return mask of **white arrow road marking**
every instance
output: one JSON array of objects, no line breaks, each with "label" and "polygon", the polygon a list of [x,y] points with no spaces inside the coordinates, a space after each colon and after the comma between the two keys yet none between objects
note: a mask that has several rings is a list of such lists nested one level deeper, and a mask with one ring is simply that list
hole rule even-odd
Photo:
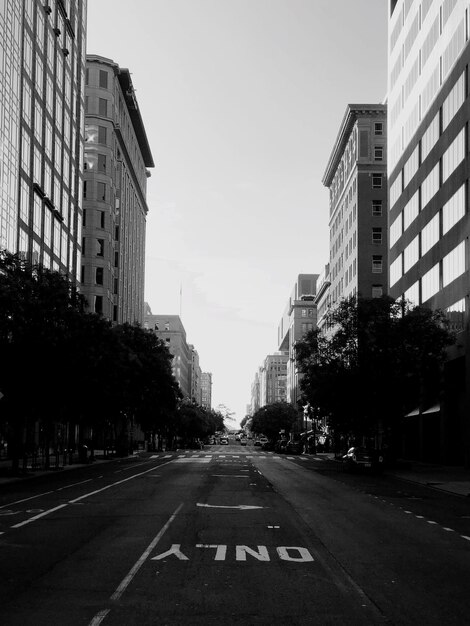
[{"label": "white arrow road marking", "polygon": [[222,505],[213,505],[202,503],[197,503],[196,506],[210,508],[234,509],[241,510],[249,510],[260,509],[265,508],[261,506],[247,505],[238,505],[234,506]]},{"label": "white arrow road marking", "polygon": [[171,548],[165,552],[154,557],[153,556],[151,560],[161,560],[173,554],[180,560],[189,560],[189,558],[180,551],[180,545],[182,544],[172,544]]}]

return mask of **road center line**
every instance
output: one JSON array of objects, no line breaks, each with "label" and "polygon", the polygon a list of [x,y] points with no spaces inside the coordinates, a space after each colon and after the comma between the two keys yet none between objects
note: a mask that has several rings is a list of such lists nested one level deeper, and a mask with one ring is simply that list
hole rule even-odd
[{"label": "road center line", "polygon": [[99,612],[92,620],[89,625],[90,626],[99,626],[106,617],[110,611],[110,609],[106,609]]},{"label": "road center line", "polygon": [[110,598],[113,601],[119,600],[123,593],[152,551],[158,543],[177,515],[183,506],[182,502],[174,512],[166,523],[145,550],[115,591]]}]

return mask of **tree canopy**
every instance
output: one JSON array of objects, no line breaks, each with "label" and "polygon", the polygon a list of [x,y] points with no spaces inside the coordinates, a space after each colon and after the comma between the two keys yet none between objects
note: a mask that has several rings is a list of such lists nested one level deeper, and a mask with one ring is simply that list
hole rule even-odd
[{"label": "tree canopy", "polygon": [[65,276],[28,262],[19,256],[3,251],[0,255],[0,381],[1,400],[0,423],[9,432],[9,441],[18,441],[21,433],[28,430],[35,421],[40,420],[47,434],[48,425],[67,421],[98,429],[111,425],[116,426],[130,419],[144,429],[157,431],[168,423],[176,410],[181,393],[172,374],[170,353],[164,344],[155,334],[136,325],[113,325],[101,316],[86,311],[86,302]]},{"label": "tree canopy", "polygon": [[257,434],[264,434],[268,439],[275,440],[279,439],[279,434],[281,430],[285,430],[288,434],[291,430],[293,425],[300,416],[299,411],[292,405],[285,402],[277,402],[262,407],[255,412],[252,418],[251,430]]},{"label": "tree canopy", "polygon": [[296,361],[302,374],[301,387],[304,398],[325,417],[338,435],[373,436],[379,429],[390,429],[398,424],[399,418],[409,409],[433,400],[436,392],[440,369],[445,357],[445,349],[455,341],[448,329],[445,316],[440,312],[395,302],[387,297],[373,299],[353,298],[344,300],[328,316],[327,325],[331,330],[330,335],[324,335],[317,329],[310,332],[296,346]]}]

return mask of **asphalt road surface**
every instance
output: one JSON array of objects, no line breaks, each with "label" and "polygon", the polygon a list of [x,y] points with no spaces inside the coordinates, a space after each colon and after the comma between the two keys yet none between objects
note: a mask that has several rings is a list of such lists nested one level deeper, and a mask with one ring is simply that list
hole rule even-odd
[{"label": "asphalt road surface", "polygon": [[356,625],[399,624],[452,626],[470,624],[470,507],[467,499],[383,476],[345,474],[337,464],[314,457],[276,455],[234,442],[227,446],[206,446],[204,450],[149,454],[93,465],[0,488],[0,552],[1,556],[0,623],[4,626],[76,626],[280,624]]}]

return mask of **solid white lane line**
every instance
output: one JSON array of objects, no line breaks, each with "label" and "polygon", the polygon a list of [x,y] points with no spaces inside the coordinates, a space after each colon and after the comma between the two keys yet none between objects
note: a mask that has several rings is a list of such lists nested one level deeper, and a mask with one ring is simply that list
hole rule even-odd
[{"label": "solid white lane line", "polygon": [[66,503],[64,504],[63,504],[48,510],[24,521],[15,525],[11,526],[11,528],[19,528],[35,521],[51,513],[61,509],[69,505]]},{"label": "solid white lane line", "polygon": [[443,527],[443,531],[444,530],[448,532],[455,532],[454,529],[447,527]]},{"label": "solid white lane line", "polygon": [[176,516],[183,506],[183,503],[181,503],[149,545],[122,581],[110,598],[112,601],[119,600],[123,593],[145,561],[151,552],[156,546],[170,525],[174,520]]},{"label": "solid white lane line", "polygon": [[106,486],[102,488],[81,496],[75,499],[69,501],[69,504],[73,504],[91,496],[123,483],[153,471],[156,469],[168,464],[172,462],[167,460],[167,462],[139,473]]},{"label": "solid white lane line", "polygon": [[90,482],[94,479],[89,479],[82,481],[72,484],[57,489],[57,491],[60,491],[75,486],[89,482]]},{"label": "solid white lane line", "polygon": [[[35,521],[51,513],[61,509],[71,504],[77,503],[81,500],[128,481],[140,476],[144,475],[155,470],[157,468],[152,466],[152,468],[111,484],[102,488],[81,496],[75,499],[63,504],[43,512],[18,524],[11,526],[11,528],[19,528]],[[170,463],[172,461],[169,461],[158,466],[158,468]]]},{"label": "solid white lane line", "polygon": [[464,540],[470,541],[470,537],[469,536],[461,535],[461,538],[466,539]]},{"label": "solid white lane line", "polygon": [[53,489],[52,491],[45,492],[37,495],[26,498],[7,504],[0,506],[0,510],[1,509],[12,506],[13,505],[27,501],[46,495],[53,493]]},{"label": "solid white lane line", "polygon": [[103,621],[106,617],[110,611],[110,609],[106,609],[101,611],[93,618],[89,624],[89,626],[99,626]]}]

